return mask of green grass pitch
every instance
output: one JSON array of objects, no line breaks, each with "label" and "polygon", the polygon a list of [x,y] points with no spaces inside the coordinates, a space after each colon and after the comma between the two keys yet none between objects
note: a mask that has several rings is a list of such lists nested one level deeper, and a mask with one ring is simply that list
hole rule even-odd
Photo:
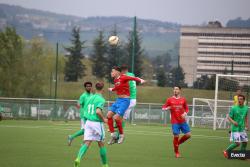
[{"label": "green grass pitch", "polygon": [[[227,130],[220,130],[214,131],[210,129],[192,128],[192,139],[180,146],[180,150],[182,157],[178,159],[174,158],[172,143],[172,137],[169,125],[166,127],[158,125],[151,126],[147,125],[137,125],[135,126],[127,124],[125,131],[126,137],[125,143],[120,145],[116,144],[111,146],[106,145],[109,165],[111,167],[192,167],[211,167],[215,166],[222,167],[239,167],[250,166],[250,161],[236,160],[228,160],[223,157],[222,150],[229,146],[228,134]],[[5,120],[0,122],[0,167],[73,167],[73,162],[80,147],[81,143],[81,138],[74,140],[71,147],[67,146],[67,135],[79,129],[79,122],[75,121],[66,123],[64,122],[40,121],[25,121]],[[99,150],[96,143],[94,142],[81,162],[81,167],[96,167],[101,166],[99,154]],[[106,140],[110,135],[106,132]],[[248,151],[250,148],[248,145]]]}]

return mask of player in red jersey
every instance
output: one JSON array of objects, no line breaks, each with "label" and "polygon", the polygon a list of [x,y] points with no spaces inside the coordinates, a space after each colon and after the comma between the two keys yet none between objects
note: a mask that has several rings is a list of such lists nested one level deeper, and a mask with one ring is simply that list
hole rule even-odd
[{"label": "player in red jersey", "polygon": [[146,82],[142,79],[137,77],[132,77],[122,74],[121,73],[121,68],[119,67],[113,67],[111,73],[111,77],[114,78],[114,88],[109,88],[109,91],[115,91],[118,96],[118,97],[115,102],[111,105],[107,114],[109,130],[111,134],[111,138],[109,142],[107,143],[113,143],[116,138],[116,134],[115,136],[114,131],[113,119],[114,117],[120,135],[119,137],[118,144],[121,144],[124,140],[124,135],[122,126],[122,122],[125,111],[126,111],[130,104],[130,100],[129,81],[133,80],[142,83]]},{"label": "player in red jersey", "polygon": [[[188,107],[187,103],[185,98],[180,96],[181,91],[181,87],[177,86],[175,86],[173,90],[175,95],[167,99],[165,103],[162,107],[162,110],[170,110],[171,118],[172,130],[174,138],[173,139],[173,144],[175,153],[175,157],[178,158],[180,157],[179,149],[179,145],[183,143],[191,137],[191,134],[189,126],[186,121],[185,118],[189,110]],[[180,138],[179,140],[179,137],[180,131],[185,134]]]}]

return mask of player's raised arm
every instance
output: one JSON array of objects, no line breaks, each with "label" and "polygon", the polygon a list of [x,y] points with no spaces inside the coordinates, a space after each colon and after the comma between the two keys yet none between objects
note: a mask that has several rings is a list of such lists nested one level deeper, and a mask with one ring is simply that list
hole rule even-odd
[{"label": "player's raised arm", "polygon": [[146,81],[138,77],[134,77],[125,75],[123,77],[124,81],[129,81],[134,80],[132,81],[140,82],[142,84],[146,82]]}]

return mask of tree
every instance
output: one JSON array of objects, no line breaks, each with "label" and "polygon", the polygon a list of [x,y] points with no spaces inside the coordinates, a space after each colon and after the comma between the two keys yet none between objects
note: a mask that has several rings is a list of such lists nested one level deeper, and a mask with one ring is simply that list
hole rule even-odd
[{"label": "tree", "polygon": [[[24,72],[25,80],[23,80],[22,84],[23,96],[32,98],[35,97],[44,97],[46,94],[45,88],[50,84],[51,74],[55,69],[55,52],[52,48],[43,38],[39,37],[35,37],[28,42],[26,42],[26,47],[24,51],[24,55],[23,60],[29,66],[24,66],[22,70]],[[59,58],[59,69],[61,69],[60,67],[62,63],[61,62]]]},{"label": "tree", "polygon": [[84,53],[83,55],[82,50],[84,47],[85,41],[81,41],[80,38],[80,28],[74,27],[72,31],[72,38],[71,40],[72,46],[68,47],[65,47],[65,49],[68,53],[69,54],[65,56],[68,58],[65,65],[65,69],[64,73],[65,77],[65,81],[71,81],[75,82],[79,80],[78,79],[83,77],[84,75],[85,77],[85,71],[86,67],[83,64],[81,60],[84,59]]},{"label": "tree", "polygon": [[159,55],[154,58],[153,57],[152,63],[156,69],[157,70],[159,66],[163,66],[163,69],[166,71],[170,71],[171,67],[172,67],[171,64],[171,60],[172,62],[171,56],[169,52],[166,53],[161,55]]},{"label": "tree", "polygon": [[107,48],[106,43],[104,39],[103,32],[101,31],[100,30],[99,35],[94,41],[93,44],[94,48],[93,52],[91,56],[92,62],[93,60],[92,72],[97,78],[102,79],[105,77],[106,73],[107,64],[106,53]]},{"label": "tree", "polygon": [[197,78],[197,80],[193,83],[193,87],[196,88],[201,89],[214,90],[215,88],[215,79],[216,79],[215,75],[213,75],[210,77],[207,76],[207,75],[203,75],[199,78]]},{"label": "tree", "polygon": [[161,68],[158,68],[156,75],[157,82],[157,86],[162,87],[166,86],[167,80],[164,68],[163,67],[159,67]]},{"label": "tree", "polygon": [[[126,52],[128,59],[129,57],[129,64],[133,65],[132,64],[132,60],[133,42],[133,38],[134,40],[135,51],[134,60],[134,72],[135,76],[141,77],[142,75],[142,68],[143,70],[142,62],[144,50],[141,47],[142,39],[140,34],[136,28],[136,31],[134,32],[131,31],[129,32],[128,41],[126,48],[125,47],[127,54]],[[131,67],[132,69],[132,66]]]},{"label": "tree", "polygon": [[15,29],[13,28],[7,27],[4,31],[0,32],[0,74],[1,78],[0,83],[0,89],[3,93],[4,96],[8,96],[10,97],[14,96],[16,97],[21,96],[22,93],[21,84],[24,78],[23,70],[22,69],[24,65],[23,58],[23,50],[24,46],[22,38],[17,34]]},{"label": "tree", "polygon": [[207,89],[209,82],[210,78],[206,75],[202,75],[199,79],[198,77],[197,80],[193,83],[193,87],[195,88],[202,89]]},{"label": "tree", "polygon": [[188,86],[184,83],[185,74],[182,68],[183,67],[178,66],[180,67],[175,67],[171,69],[170,74],[172,75],[169,75],[168,81],[172,81],[169,83],[168,82],[168,86],[174,86],[178,85],[179,86],[184,87]]}]

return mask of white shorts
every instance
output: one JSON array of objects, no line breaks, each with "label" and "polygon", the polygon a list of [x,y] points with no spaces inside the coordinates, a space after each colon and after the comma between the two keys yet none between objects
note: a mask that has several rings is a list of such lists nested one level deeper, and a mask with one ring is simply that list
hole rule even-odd
[{"label": "white shorts", "polygon": [[125,120],[129,118],[130,116],[131,111],[133,110],[136,105],[136,99],[130,99],[130,104],[128,108],[125,112],[124,116],[123,117]]},{"label": "white shorts", "polygon": [[233,142],[248,142],[248,137],[246,132],[244,131],[242,132],[231,132],[230,141]]},{"label": "white shorts", "polygon": [[104,141],[105,137],[104,124],[103,122],[96,122],[88,120],[85,123],[84,142],[85,141]]},{"label": "white shorts", "polygon": [[85,120],[83,119],[81,119],[80,122],[81,129],[84,129],[85,124]]}]

